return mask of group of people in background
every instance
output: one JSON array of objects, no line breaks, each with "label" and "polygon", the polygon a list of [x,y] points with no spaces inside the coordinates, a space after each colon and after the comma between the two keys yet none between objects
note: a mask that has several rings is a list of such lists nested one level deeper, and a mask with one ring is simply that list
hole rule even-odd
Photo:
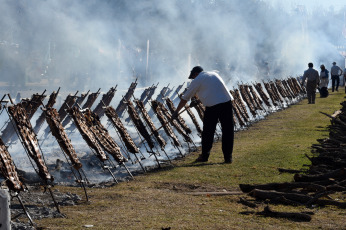
[{"label": "group of people in background", "polygon": [[[332,62],[333,66],[331,68],[330,73],[323,64],[320,67],[321,71],[319,72],[313,68],[313,63],[308,63],[308,69],[304,73],[302,80],[302,84],[306,83],[306,87],[308,102],[310,104],[315,104],[316,93],[316,89],[318,89],[321,97],[327,97],[329,93],[328,94],[328,89],[329,79],[333,80],[332,81],[332,92],[337,91],[340,83],[340,76],[344,75],[344,81],[346,84],[346,67],[344,72],[340,67],[336,65],[336,62]],[[345,88],[345,94],[346,92],[346,86]]]}]

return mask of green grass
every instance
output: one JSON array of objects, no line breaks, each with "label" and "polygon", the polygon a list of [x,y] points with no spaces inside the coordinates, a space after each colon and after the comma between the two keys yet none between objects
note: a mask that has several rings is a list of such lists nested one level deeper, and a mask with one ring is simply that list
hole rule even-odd
[{"label": "green grass", "polygon": [[[60,208],[68,218],[36,220],[40,227],[51,229],[83,229],[85,225],[90,224],[94,225],[94,229],[160,229],[164,227],[170,227],[174,229],[316,229],[342,229],[346,227],[344,220],[346,212],[340,209],[329,207],[314,209],[276,205],[270,207],[277,211],[314,211],[315,215],[310,223],[298,223],[283,219],[265,218],[254,215],[241,215],[242,211],[252,210],[238,203],[239,197],[247,195],[217,196],[195,196],[186,194],[186,192],[201,191],[238,191],[240,183],[257,184],[275,182],[285,182],[293,180],[293,174],[280,174],[276,168],[302,169],[305,164],[310,164],[304,154],[310,154],[310,147],[317,139],[329,137],[326,128],[330,123],[330,119],[319,111],[331,114],[341,108],[340,104],[344,99],[343,89],[339,92],[333,93],[327,98],[317,98],[315,105],[309,105],[306,99],[286,109],[272,114],[247,129],[236,133],[232,164],[220,164],[223,160],[220,142],[214,143],[209,162],[197,164],[192,163],[199,153],[193,153],[181,160],[175,162],[175,167],[170,169],[158,171],[139,176],[133,181],[121,183],[111,188],[95,189],[87,189],[92,203]],[[62,187],[58,186],[59,191],[68,191],[80,194],[83,198],[83,192],[80,188]],[[344,195],[340,195],[340,199],[345,199]],[[254,211],[263,211],[263,207]]]}]

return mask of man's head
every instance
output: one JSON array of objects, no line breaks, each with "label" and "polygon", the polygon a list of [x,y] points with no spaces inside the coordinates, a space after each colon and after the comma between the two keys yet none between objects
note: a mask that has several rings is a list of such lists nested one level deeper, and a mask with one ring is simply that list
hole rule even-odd
[{"label": "man's head", "polygon": [[336,65],[336,62],[331,63],[334,65]]},{"label": "man's head", "polygon": [[198,75],[199,73],[203,71],[203,68],[200,66],[195,66],[191,71],[190,76],[189,74],[189,79],[195,79]]},{"label": "man's head", "polygon": [[313,67],[313,63],[308,63],[308,67],[311,68]]}]

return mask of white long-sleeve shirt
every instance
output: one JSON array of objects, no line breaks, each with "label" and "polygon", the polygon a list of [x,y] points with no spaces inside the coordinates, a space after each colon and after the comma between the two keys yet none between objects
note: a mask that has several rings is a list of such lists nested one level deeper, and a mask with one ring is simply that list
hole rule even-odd
[{"label": "white long-sleeve shirt", "polygon": [[189,101],[196,93],[199,98],[203,104],[203,105],[208,107],[212,106],[229,101],[233,99],[228,89],[223,80],[217,73],[213,72],[201,72],[191,83],[187,90],[181,98],[187,101]]}]

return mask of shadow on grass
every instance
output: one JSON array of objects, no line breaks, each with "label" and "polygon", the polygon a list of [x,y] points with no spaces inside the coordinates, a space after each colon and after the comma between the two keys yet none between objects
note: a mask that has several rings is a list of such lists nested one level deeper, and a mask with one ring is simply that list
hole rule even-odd
[{"label": "shadow on grass", "polygon": [[228,163],[228,164],[223,162],[219,163],[197,163],[191,162],[193,163],[189,163],[184,165],[180,165],[179,167],[201,167],[215,165],[224,165],[222,164],[232,165]]}]

